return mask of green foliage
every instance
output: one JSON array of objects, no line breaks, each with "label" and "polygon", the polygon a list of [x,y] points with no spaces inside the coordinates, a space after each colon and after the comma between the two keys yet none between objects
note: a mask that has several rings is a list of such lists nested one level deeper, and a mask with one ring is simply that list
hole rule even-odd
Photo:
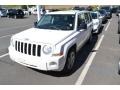
[{"label": "green foliage", "polygon": [[22,5],[21,8],[23,9],[27,9],[27,5]]}]

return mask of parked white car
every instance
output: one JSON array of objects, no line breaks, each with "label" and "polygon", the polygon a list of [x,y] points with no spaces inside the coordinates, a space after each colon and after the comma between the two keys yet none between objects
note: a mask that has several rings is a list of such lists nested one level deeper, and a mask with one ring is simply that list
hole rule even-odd
[{"label": "parked white car", "polygon": [[31,15],[31,11],[24,9],[23,8],[24,15]]},{"label": "parked white car", "polygon": [[89,11],[76,11],[72,10],[70,11],[64,11],[50,12],[46,14],[36,23],[35,22],[35,27],[21,32],[17,34],[12,36],[11,39],[9,48],[9,52],[10,58],[14,61],[23,65],[41,70],[50,71],[48,70],[56,71],[60,71],[65,73],[71,71],[74,65],[74,64],[76,57],[76,52],[80,50],[84,44],[88,41],[90,42],[92,37],[92,29],[93,27],[91,15]]},{"label": "parked white car", "polygon": [[93,33],[99,33],[99,31],[102,25],[102,19],[100,13],[96,11],[97,12],[91,12],[93,23]]}]

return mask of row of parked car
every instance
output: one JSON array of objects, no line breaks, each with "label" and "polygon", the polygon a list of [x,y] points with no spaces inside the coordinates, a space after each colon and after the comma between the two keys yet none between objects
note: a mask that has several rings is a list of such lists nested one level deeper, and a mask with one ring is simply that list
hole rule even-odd
[{"label": "row of parked car", "polygon": [[22,9],[6,9],[8,10],[4,9],[0,9],[0,17],[4,17],[13,18],[17,19],[15,18],[24,18],[24,14],[25,15]]},{"label": "row of parked car", "polygon": [[93,21],[93,33],[97,33],[97,35],[100,31],[101,26],[102,28],[102,24],[106,23],[108,18],[109,20],[112,16],[112,13],[110,7],[108,6],[103,6],[105,7],[101,7],[99,10],[95,11],[91,11],[91,13]]}]

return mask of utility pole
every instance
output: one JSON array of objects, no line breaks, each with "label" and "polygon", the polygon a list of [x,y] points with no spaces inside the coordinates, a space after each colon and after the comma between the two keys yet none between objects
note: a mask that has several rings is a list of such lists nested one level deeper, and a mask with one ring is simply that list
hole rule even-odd
[{"label": "utility pole", "polygon": [[37,16],[38,22],[40,20],[41,16],[41,10],[42,6],[40,5],[38,5],[36,6],[37,10]]},{"label": "utility pole", "polygon": [[30,15],[29,10],[29,6],[27,5],[28,17]]}]

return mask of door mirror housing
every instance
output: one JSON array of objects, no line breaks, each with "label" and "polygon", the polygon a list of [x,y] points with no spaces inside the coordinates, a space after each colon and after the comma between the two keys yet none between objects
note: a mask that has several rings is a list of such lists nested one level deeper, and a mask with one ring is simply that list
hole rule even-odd
[{"label": "door mirror housing", "polygon": [[87,29],[87,24],[86,23],[82,23],[79,25],[79,29]]}]

